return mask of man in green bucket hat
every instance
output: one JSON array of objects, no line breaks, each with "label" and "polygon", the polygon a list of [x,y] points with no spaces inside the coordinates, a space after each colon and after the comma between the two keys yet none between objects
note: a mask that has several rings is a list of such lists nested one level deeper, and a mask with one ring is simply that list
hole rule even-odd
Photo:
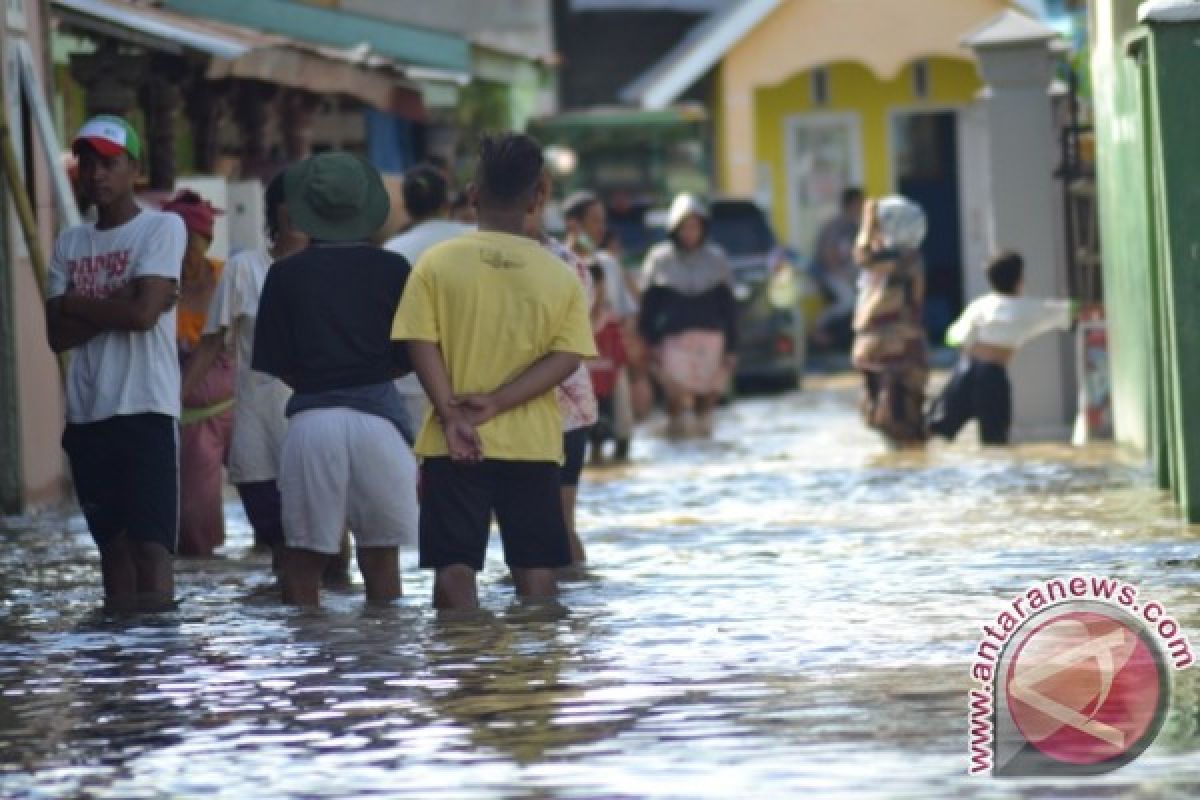
[{"label": "man in green bucket hat", "polygon": [[286,409],[290,421],[278,472],[286,547],[283,563],[283,591],[285,603],[318,606],[321,572],[338,551],[345,526],[353,531],[368,602],[376,605],[389,603],[401,594],[397,547],[415,541],[417,522],[416,463],[405,434],[412,429],[393,379],[411,370],[404,347],[391,342],[390,330],[410,269],[404,257],[377,247],[370,240],[388,218],[390,203],[379,173],[369,162],[353,154],[338,152],[316,155],[289,168],[284,176],[285,209],[293,224],[312,239],[308,247],[272,265],[264,286],[257,317],[253,369],[279,377],[295,391]]}]

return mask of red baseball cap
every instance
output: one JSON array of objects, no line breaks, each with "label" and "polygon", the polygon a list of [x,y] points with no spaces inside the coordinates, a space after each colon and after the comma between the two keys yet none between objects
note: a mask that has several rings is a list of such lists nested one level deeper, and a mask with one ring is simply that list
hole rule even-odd
[{"label": "red baseball cap", "polygon": [[134,160],[141,160],[142,150],[140,138],[132,126],[123,118],[111,115],[100,115],[89,120],[84,124],[72,142],[72,150],[78,154],[81,144],[86,144],[102,156],[111,157],[125,152]]}]

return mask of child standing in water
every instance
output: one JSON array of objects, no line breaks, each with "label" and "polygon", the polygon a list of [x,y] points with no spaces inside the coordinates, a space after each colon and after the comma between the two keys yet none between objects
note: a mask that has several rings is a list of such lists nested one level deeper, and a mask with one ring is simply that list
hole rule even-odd
[{"label": "child standing in water", "polygon": [[1014,252],[1003,252],[987,265],[987,275],[992,291],[971,303],[946,333],[947,345],[962,348],[962,357],[949,382],[931,409],[929,423],[930,433],[952,440],[971,418],[979,421],[981,443],[988,445],[1008,444],[1012,418],[1011,387],[1006,368],[1017,349],[1034,337],[1052,330],[1067,330],[1073,322],[1072,301],[1021,297],[1024,265],[1022,257]]}]

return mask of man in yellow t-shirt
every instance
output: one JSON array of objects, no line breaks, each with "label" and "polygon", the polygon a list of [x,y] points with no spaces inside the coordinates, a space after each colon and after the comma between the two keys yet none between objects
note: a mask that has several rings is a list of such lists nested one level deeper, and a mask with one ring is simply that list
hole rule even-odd
[{"label": "man in yellow t-shirt", "polygon": [[433,406],[418,437],[415,452],[422,458],[423,495],[419,527],[421,567],[436,569],[433,600],[436,608],[472,608],[477,606],[476,573],[482,568],[492,515],[496,516],[518,594],[524,597],[549,597],[557,593],[555,570],[570,563],[568,537],[559,494],[558,466],[562,459],[562,424],[553,389],[596,352],[581,283],[537,242],[522,235],[526,215],[540,212],[548,192],[541,147],[532,138],[517,133],[483,138],[472,194],[479,216],[479,231],[437,245],[422,256],[409,280],[393,326],[393,339],[408,341],[414,368]]}]

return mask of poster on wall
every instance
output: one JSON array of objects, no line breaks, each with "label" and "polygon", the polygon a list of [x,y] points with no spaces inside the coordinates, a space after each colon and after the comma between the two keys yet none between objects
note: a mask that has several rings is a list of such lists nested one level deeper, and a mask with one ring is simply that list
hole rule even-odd
[{"label": "poster on wall", "polygon": [[1102,308],[1090,308],[1082,310],[1076,330],[1076,354],[1079,385],[1078,407],[1073,437],[1073,444],[1082,445],[1091,441],[1111,439],[1113,428],[1112,422],[1111,381],[1106,320]]}]

